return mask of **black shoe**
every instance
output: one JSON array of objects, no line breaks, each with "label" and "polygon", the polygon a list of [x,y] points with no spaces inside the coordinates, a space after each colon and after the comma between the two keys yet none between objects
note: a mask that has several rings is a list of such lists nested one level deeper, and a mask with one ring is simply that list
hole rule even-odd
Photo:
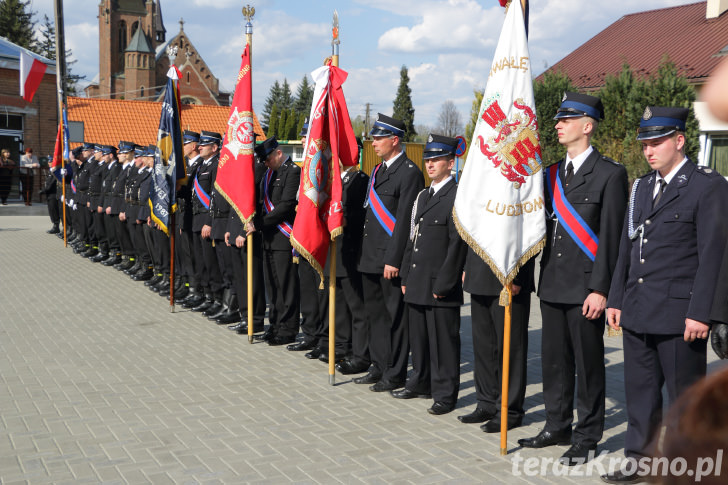
[{"label": "black shoe", "polygon": [[356,374],[364,372],[368,370],[370,364],[357,364],[353,363],[350,359],[346,359],[336,364],[336,370],[342,374],[346,375],[351,374]]},{"label": "black shoe", "polygon": [[145,281],[144,285],[149,287],[158,285],[164,278],[162,274],[156,274],[154,277],[146,281]]},{"label": "black shoe", "polygon": [[268,328],[263,334],[259,335],[255,335],[254,338],[255,340],[266,341],[266,342],[271,340],[276,337],[276,333],[272,326],[269,326]]},{"label": "black shoe", "polygon": [[597,444],[591,444],[577,443],[572,445],[559,459],[559,463],[568,466],[575,466],[583,464],[596,457]]},{"label": "black shoe", "polygon": [[621,469],[614,472],[600,476],[601,480],[606,483],[613,484],[630,484],[641,483],[646,481],[646,477],[641,476],[635,472],[636,473],[628,474],[624,473]]},{"label": "black shoe", "polygon": [[287,346],[287,350],[292,351],[305,351],[314,349],[316,347],[316,343],[314,339],[311,338],[305,339],[301,341]]},{"label": "black shoe", "polygon": [[233,324],[240,321],[241,316],[238,310],[228,311],[222,314],[215,319],[215,322],[220,325],[224,325]]},{"label": "black shoe", "polygon": [[444,402],[440,401],[436,401],[427,411],[430,415],[441,415],[446,414],[450,412],[454,409],[454,404],[448,404]]},{"label": "black shoe", "polygon": [[204,312],[214,304],[214,301],[210,299],[205,299],[203,302],[196,306],[191,309],[194,312]]},{"label": "black shoe", "polygon": [[144,281],[145,283],[153,278],[154,275],[152,270],[145,270],[138,272],[131,276],[132,281]]},{"label": "black shoe", "polygon": [[81,256],[85,258],[90,258],[96,256],[99,252],[97,251],[99,250],[92,247],[88,247],[85,252],[80,253]]},{"label": "black shoe", "polygon": [[94,256],[89,258],[89,260],[95,263],[103,262],[109,258],[109,254],[100,252]]},{"label": "black shoe", "polygon": [[[500,416],[496,416],[484,424],[480,426],[480,429],[487,433],[499,433],[501,429],[501,420]],[[510,430],[521,426],[522,422],[522,417],[513,417],[509,416],[507,419],[507,429]]]},{"label": "black shoe", "polygon": [[[235,331],[239,334],[248,334],[248,326],[246,321],[242,321],[234,325],[229,325],[228,328],[230,330]],[[264,331],[264,324],[254,324],[253,329],[253,333],[259,333]]]},{"label": "black shoe", "polygon": [[205,298],[204,294],[196,291],[195,292],[191,292],[189,296],[182,302],[182,307],[191,309],[199,305],[204,302],[206,298]]},{"label": "black shoe", "polygon": [[324,355],[324,349],[318,346],[316,346],[310,351],[305,354],[305,357],[312,360],[319,359]]},{"label": "black shoe", "polygon": [[58,225],[53,225],[53,227],[49,230],[46,232],[49,234],[56,234],[60,233],[60,230]]},{"label": "black shoe", "polygon": [[109,258],[102,262],[102,265],[107,266],[113,266],[122,262],[121,256],[119,255],[114,255],[109,257]]},{"label": "black shoe", "polygon": [[465,415],[458,416],[458,420],[463,423],[469,424],[474,423],[483,423],[490,420],[494,418],[497,412],[490,412],[481,407],[477,407],[472,413]]},{"label": "black shoe", "polygon": [[175,289],[174,296],[175,301],[176,303],[180,303],[185,300],[190,293],[189,287],[187,286],[182,286],[179,290]]},{"label": "black shoe", "polygon": [[526,448],[541,448],[556,445],[569,445],[571,442],[571,429],[562,433],[556,433],[543,430],[536,436],[532,438],[521,439],[517,440],[519,445]]},{"label": "black shoe", "polygon": [[[328,363],[329,361],[329,355],[327,351],[322,351],[322,352],[318,357],[318,358],[321,362]],[[341,354],[335,354],[334,360],[336,364],[337,363],[341,362],[345,359],[345,355]]]},{"label": "black shoe", "polygon": [[203,316],[207,317],[210,319],[214,320],[217,316],[223,309],[223,305],[221,301],[216,300],[203,312]]},{"label": "black shoe", "polygon": [[418,393],[410,390],[406,388],[390,391],[390,393],[394,398],[401,399],[409,399],[418,398],[431,399],[431,394],[427,393]]},{"label": "black shoe", "polygon": [[380,381],[382,377],[381,374],[374,373],[371,371],[363,376],[358,377],[353,379],[354,384],[374,384]]},{"label": "black shoe", "polygon": [[295,342],[296,337],[292,335],[290,336],[275,336],[268,340],[268,345],[273,346],[280,346],[288,344]]},{"label": "black shoe", "polygon": [[368,388],[373,392],[382,392],[391,391],[399,388],[404,386],[404,383],[389,382],[389,381],[380,380]]}]

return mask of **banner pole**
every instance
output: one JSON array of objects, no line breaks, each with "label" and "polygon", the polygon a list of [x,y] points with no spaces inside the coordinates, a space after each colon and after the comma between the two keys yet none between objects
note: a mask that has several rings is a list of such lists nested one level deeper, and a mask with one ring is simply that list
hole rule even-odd
[{"label": "banner pole", "polygon": [[[336,325],[335,321],[336,295],[336,241],[334,238],[331,242],[329,253],[330,266],[329,279],[329,362],[329,384],[333,386],[335,383],[335,335]],[[338,13],[335,9],[333,16],[332,41],[332,66],[339,67],[339,30]],[[332,164],[340,162],[337,160],[332,160]]]},{"label": "banner pole", "polygon": [[512,291],[509,283],[504,289],[507,293],[507,305],[505,306],[504,325],[503,348],[502,377],[501,408],[501,431],[500,454],[504,457],[507,453],[507,433],[508,411],[509,370],[510,355],[511,329],[512,299]]},{"label": "banner pole", "polygon": [[[253,258],[253,233],[246,235],[247,254],[246,277],[247,283],[246,287],[247,307],[247,331],[249,344],[253,343],[254,322],[253,321]],[[246,42],[251,69],[249,73],[251,84],[251,100],[252,98],[252,37],[253,33],[252,20],[255,12],[255,8],[248,5],[242,9],[242,14],[246,17],[247,21],[245,28]]]}]

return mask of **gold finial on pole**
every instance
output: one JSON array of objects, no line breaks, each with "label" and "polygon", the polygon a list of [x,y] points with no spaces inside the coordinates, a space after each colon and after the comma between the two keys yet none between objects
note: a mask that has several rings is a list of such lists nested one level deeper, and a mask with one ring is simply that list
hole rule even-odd
[{"label": "gold finial on pole", "polygon": [[[252,47],[252,35],[253,31],[252,26],[252,20],[254,16],[255,12],[255,8],[247,4],[242,10],[242,12],[247,21],[245,28],[246,40],[246,44]],[[249,53],[252,59],[252,54],[249,48]]]},{"label": "gold finial on pole", "polygon": [[338,11],[334,10],[333,18],[332,31],[332,65],[339,67],[339,46],[340,42],[339,35],[339,20]]}]

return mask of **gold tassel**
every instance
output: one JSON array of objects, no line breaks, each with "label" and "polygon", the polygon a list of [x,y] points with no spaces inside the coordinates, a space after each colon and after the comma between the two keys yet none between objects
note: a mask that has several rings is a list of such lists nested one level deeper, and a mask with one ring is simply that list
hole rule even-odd
[{"label": "gold tassel", "polygon": [[610,326],[608,326],[607,333],[607,337],[618,337],[622,336],[622,331],[621,326],[619,329],[615,330]]}]

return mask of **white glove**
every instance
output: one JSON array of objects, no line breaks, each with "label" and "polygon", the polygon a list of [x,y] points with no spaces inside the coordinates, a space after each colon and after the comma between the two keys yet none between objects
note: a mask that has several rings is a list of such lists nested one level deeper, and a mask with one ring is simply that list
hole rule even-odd
[{"label": "white glove", "polygon": [[63,167],[60,171],[61,175],[65,177],[65,176],[67,172],[68,171],[64,168]]},{"label": "white glove", "polygon": [[61,195],[61,199],[60,199],[63,204],[64,201],[64,197],[65,196]]}]

